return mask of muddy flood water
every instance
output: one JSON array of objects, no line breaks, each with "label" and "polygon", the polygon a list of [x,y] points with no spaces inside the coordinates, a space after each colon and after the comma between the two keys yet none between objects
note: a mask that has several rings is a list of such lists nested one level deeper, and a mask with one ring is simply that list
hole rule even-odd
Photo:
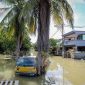
[{"label": "muddy flood water", "polygon": [[0,80],[19,80],[19,82],[20,84],[18,85],[85,85],[85,60],[77,60],[64,58],[55,56],[55,57],[53,56],[51,57],[49,57],[50,63],[49,67],[48,68],[46,74],[39,77],[35,77],[21,76],[15,76],[15,63],[13,60],[7,59],[9,60],[0,59]]}]

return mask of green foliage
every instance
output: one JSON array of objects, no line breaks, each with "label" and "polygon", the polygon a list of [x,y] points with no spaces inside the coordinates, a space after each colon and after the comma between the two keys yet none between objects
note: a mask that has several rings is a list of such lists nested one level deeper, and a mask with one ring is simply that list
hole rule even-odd
[{"label": "green foliage", "polygon": [[[49,24],[50,20],[49,22],[50,14],[50,12],[45,12],[47,13],[43,15],[45,16],[43,16],[42,12],[43,14],[44,10],[42,11],[40,11],[41,7],[40,9],[41,5],[43,10],[44,8],[43,7],[44,4],[42,2],[46,3],[46,5],[48,5],[45,9],[49,9],[49,11],[51,11],[53,18],[55,22],[55,24],[60,25],[64,24],[64,20],[68,20],[67,21],[71,26],[72,28],[73,26],[73,11],[70,5],[67,1],[68,0],[4,0],[4,1],[8,2],[6,3],[11,5],[11,9],[7,14],[2,21],[3,24],[4,22],[4,20],[8,20],[8,22],[9,22],[7,26],[10,26],[10,28],[14,28],[15,35],[19,44],[19,45],[17,43],[17,47],[18,47],[16,51],[18,51],[21,45],[20,44],[24,42],[21,42],[22,39],[23,41],[23,37],[25,30],[25,28],[28,32],[33,33],[31,32],[35,33],[36,29],[39,28],[40,25],[40,31],[41,29],[40,34],[38,29],[38,36],[41,36],[39,37],[41,38],[38,37],[39,40],[38,47],[40,47],[40,50],[43,51],[43,49],[47,52],[46,50],[48,50],[48,43],[49,33],[48,35],[49,31],[49,26],[50,22]],[[56,46],[55,42],[56,43],[55,41],[50,45],[55,46]],[[21,40],[17,38],[20,36],[20,38],[22,38]],[[46,20],[42,17],[44,17],[46,16]],[[44,31],[44,30],[46,30],[45,34]],[[48,30],[45,29],[48,28]],[[41,37],[42,35],[44,37]],[[49,8],[50,6],[50,10]],[[41,23],[41,25],[39,24]],[[40,20],[40,23],[39,22]],[[26,29],[27,28],[29,29]]]},{"label": "green foliage", "polygon": [[51,38],[50,40],[49,38],[49,43],[51,48],[58,47],[59,45],[59,40]]},{"label": "green foliage", "polygon": [[51,0],[51,3],[52,7],[51,5],[52,13],[55,24],[60,25],[64,24],[64,20],[68,21],[66,22],[69,23],[72,28],[73,28],[73,21],[74,23],[73,15],[73,11],[70,5],[67,1],[68,0]]},{"label": "green foliage", "polygon": [[[27,45],[31,43],[26,39],[23,37],[26,37],[25,34],[29,33],[25,31],[27,31],[26,27],[27,29],[26,24],[27,24],[25,20],[26,20],[30,17],[29,16],[30,13],[31,16],[31,12],[29,12],[29,15],[28,12],[30,9],[31,8],[29,8],[31,3],[28,3],[27,0],[2,0],[7,4],[8,4],[9,7],[10,5],[10,11],[6,14],[1,22],[1,25],[3,25],[4,30],[8,31],[8,33],[9,34],[5,35],[11,37],[8,35],[13,34],[13,36],[15,40],[14,42],[16,42],[15,45],[16,43],[16,47],[14,44],[16,52],[16,54],[15,52],[16,56],[19,56],[20,52],[20,50],[28,50],[29,49],[31,45]],[[32,26],[32,22],[29,23],[31,23],[31,27],[33,27],[35,26]],[[27,16],[24,15],[26,12]],[[11,31],[13,33],[10,33],[10,29]],[[6,37],[8,41],[8,39],[10,38]]]},{"label": "green foliage", "polygon": [[32,44],[32,45],[35,51],[38,51],[37,44],[38,43],[36,43]]},{"label": "green foliage", "polygon": [[[5,29],[0,29],[0,53],[1,53],[5,54],[3,53],[8,54],[12,53],[11,54],[14,52],[15,52],[16,46],[16,41],[14,35],[10,34],[11,35],[7,35],[10,33],[4,30]],[[24,40],[23,38],[23,43],[21,49],[21,51],[25,50],[23,51],[29,51],[31,47],[31,45],[30,38],[25,36]]]},{"label": "green foliage", "polygon": [[15,49],[15,45],[16,45],[14,37],[11,35],[8,37],[7,33],[8,34],[7,32],[4,32],[4,30],[0,30],[0,53],[9,53],[14,51]]},{"label": "green foliage", "polygon": [[55,39],[51,38],[49,41],[50,44],[49,53],[53,55],[56,55],[57,52],[60,47],[61,47],[62,41],[60,40]]},{"label": "green foliage", "polygon": [[30,50],[32,46],[30,40],[30,38],[25,38],[23,41],[22,46],[20,50],[23,51],[30,51]]}]

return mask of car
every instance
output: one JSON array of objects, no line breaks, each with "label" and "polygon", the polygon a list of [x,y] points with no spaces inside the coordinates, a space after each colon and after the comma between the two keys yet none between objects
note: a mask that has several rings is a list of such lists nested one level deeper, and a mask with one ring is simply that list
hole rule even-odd
[{"label": "car", "polygon": [[23,56],[25,57],[21,57],[16,60],[16,66],[15,73],[18,74],[25,74],[28,75],[26,74],[32,75],[36,75],[37,73],[37,66],[36,57],[34,56]]}]

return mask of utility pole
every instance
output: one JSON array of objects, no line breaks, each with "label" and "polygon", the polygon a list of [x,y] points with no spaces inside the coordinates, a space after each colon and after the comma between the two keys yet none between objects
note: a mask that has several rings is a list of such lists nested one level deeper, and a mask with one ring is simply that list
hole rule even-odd
[{"label": "utility pole", "polygon": [[64,33],[64,24],[62,24],[61,28],[62,26],[62,55],[64,58],[64,35],[63,37]]},{"label": "utility pole", "polygon": [[[62,55],[64,58],[64,35],[63,37],[64,33],[64,25],[63,23],[60,27],[61,29],[61,33],[62,39],[61,37],[62,43],[61,42],[62,45]],[[55,27],[59,27],[57,26],[55,25]],[[56,33],[55,32],[55,34],[56,34]]]}]

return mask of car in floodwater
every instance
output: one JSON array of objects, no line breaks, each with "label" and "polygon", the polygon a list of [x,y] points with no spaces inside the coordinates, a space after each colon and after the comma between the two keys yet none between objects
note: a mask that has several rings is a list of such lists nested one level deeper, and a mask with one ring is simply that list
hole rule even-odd
[{"label": "car in floodwater", "polygon": [[21,74],[21,75],[23,74],[26,75],[24,74],[28,75],[26,74],[33,75],[37,74],[37,67],[36,56],[23,56],[25,57],[21,57],[16,60],[16,64],[15,73],[17,74]]}]

